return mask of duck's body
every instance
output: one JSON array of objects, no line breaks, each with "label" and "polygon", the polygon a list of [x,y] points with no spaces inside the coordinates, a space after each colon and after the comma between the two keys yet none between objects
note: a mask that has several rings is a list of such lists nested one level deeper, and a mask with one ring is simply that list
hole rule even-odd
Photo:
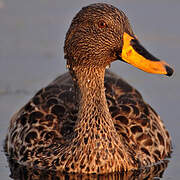
[{"label": "duck's body", "polygon": [[[72,35],[70,30],[67,35],[65,49],[66,56],[70,72],[60,76],[48,86],[39,91],[20,111],[13,116],[9,129],[6,142],[6,150],[9,156],[16,160],[21,164],[42,169],[51,169],[69,172],[82,173],[106,173],[136,169],[146,166],[161,160],[170,155],[171,149],[171,142],[168,134],[160,118],[150,106],[144,102],[138,91],[133,88],[120,78],[107,70],[105,74],[105,67],[114,59],[107,58],[105,62],[98,61],[87,61],[83,59],[81,62],[75,60],[80,56],[80,51],[74,51],[67,45]],[[100,8],[112,8],[111,6],[104,4],[91,5]],[[74,27],[76,24],[76,17],[74,20]],[[79,45],[76,44],[77,50]],[[71,28],[73,32],[73,24]],[[74,44],[72,40],[70,44]]]},{"label": "duck's body", "polygon": [[[159,117],[149,105],[144,102],[138,91],[133,88],[117,76],[109,72],[106,72],[105,81],[105,89],[108,106],[116,132],[117,139],[122,141],[124,147],[115,148],[111,146],[112,134],[108,136],[106,131],[101,132],[101,122],[95,121],[88,124],[82,124],[81,129],[83,135],[79,137],[77,144],[73,139],[75,124],[77,120],[78,104],[72,79],[69,73],[60,76],[48,86],[39,91],[30,101],[27,105],[23,108],[12,118],[8,138],[8,149],[11,156],[19,161],[19,163],[36,167],[63,170],[62,167],[71,172],[76,172],[93,173],[91,172],[105,173],[130,169],[136,169],[141,166],[149,165],[163,159],[169,155],[171,150],[170,139],[168,133],[164,127],[162,122]],[[70,156],[67,155],[66,148],[66,142],[71,147]],[[92,130],[93,133],[86,135],[86,131]],[[129,162],[126,162],[124,156],[127,156]],[[100,150],[93,152],[93,148],[98,149]],[[103,170],[100,169],[105,164]],[[115,156],[120,159],[117,161]]]}]

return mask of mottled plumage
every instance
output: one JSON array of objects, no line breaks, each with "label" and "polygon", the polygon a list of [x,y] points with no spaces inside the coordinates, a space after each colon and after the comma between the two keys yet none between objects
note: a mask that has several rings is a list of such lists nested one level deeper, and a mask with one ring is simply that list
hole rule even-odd
[{"label": "mottled plumage", "polygon": [[137,170],[126,172],[118,172],[106,174],[77,174],[71,173],[71,174],[59,172],[60,171],[42,170],[36,169],[29,167],[20,165],[14,161],[10,160],[9,163],[10,170],[11,172],[10,177],[15,180],[55,180],[67,180],[65,179],[72,180],[122,180],[150,180],[159,179],[163,177],[163,174],[168,164],[168,160],[165,160],[160,163],[156,164],[152,166]]},{"label": "mottled plumage", "polygon": [[[125,32],[135,38],[130,26],[127,18],[122,11],[110,5],[98,3],[88,6],[82,9],[73,20],[70,28],[66,36],[65,47],[65,56],[70,73],[66,73],[60,76],[46,87],[42,89],[21,109],[12,117],[6,141],[5,149],[8,155],[20,164],[41,169],[59,170],[60,171],[80,173],[106,173],[126,171],[139,168],[150,165],[164,159],[170,155],[171,151],[171,143],[169,135],[159,117],[156,113],[143,99],[139,92],[119,77],[109,71],[105,71],[105,67],[120,57],[121,52],[123,48],[123,33]],[[166,72],[169,76],[170,67],[166,67]]]}]

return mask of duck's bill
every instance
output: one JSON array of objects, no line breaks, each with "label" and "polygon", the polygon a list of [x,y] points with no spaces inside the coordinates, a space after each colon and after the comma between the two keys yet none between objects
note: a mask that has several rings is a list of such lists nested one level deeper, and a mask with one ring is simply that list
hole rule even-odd
[{"label": "duck's bill", "polygon": [[141,45],[137,39],[133,37],[126,33],[124,33],[123,38],[123,46],[121,56],[122,60],[144,71],[149,73],[160,74],[164,74],[168,76],[171,76],[173,73],[173,69],[165,62],[158,59],[152,55]]}]

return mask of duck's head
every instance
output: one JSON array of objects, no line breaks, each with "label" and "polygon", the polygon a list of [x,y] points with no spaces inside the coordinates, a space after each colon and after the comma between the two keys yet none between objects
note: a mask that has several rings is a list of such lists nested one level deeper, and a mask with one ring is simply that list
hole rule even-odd
[{"label": "duck's head", "polygon": [[82,8],[79,12],[74,18],[66,35],[65,45],[64,47],[65,57],[67,60],[67,65],[71,68],[75,66],[95,66],[107,67],[112,61],[119,60],[124,61],[142,70],[150,73],[163,74],[170,76],[173,74],[173,69],[166,63],[158,59],[149,53],[139,42],[137,38],[133,32],[127,17],[124,13],[113,6],[108,4],[102,3],[96,3],[98,4],[93,4],[86,7]]}]

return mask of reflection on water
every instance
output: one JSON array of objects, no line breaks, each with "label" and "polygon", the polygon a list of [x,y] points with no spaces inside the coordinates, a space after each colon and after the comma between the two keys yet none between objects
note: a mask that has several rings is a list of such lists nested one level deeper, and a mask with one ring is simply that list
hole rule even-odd
[{"label": "reflection on water", "polygon": [[162,178],[164,172],[167,167],[169,161],[167,160],[162,161],[162,162],[150,167],[145,168],[137,171],[131,171],[127,173],[117,173],[102,175],[98,175],[92,174],[92,175],[72,174],[67,174],[54,171],[50,171],[40,170],[30,168],[23,166],[21,166],[17,163],[12,160],[9,160],[9,165],[11,174],[10,175],[11,178],[15,180],[65,180],[96,180],[94,179],[103,180],[149,180]]}]

